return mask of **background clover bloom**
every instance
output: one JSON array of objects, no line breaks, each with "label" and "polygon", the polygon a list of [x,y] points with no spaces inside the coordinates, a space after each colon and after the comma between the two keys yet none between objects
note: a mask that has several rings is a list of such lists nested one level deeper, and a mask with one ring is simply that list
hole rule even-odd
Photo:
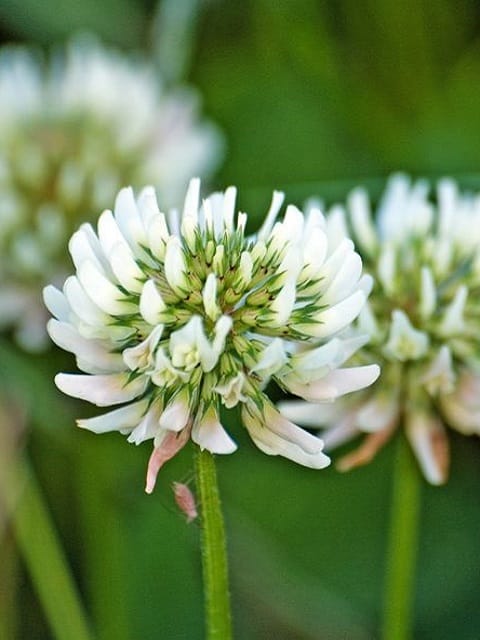
[{"label": "background clover bloom", "polygon": [[412,183],[403,175],[392,176],[381,200],[373,224],[367,194],[361,187],[351,193],[346,207],[336,206],[331,209],[326,221],[328,237],[334,246],[348,236],[355,238],[367,270],[375,276],[375,285],[371,297],[359,316],[358,327],[371,335],[371,340],[362,355],[367,359],[374,358],[382,364],[382,377],[373,387],[352,399],[324,407],[311,407],[297,403],[287,404],[282,409],[290,417],[304,424],[328,426],[324,440],[331,448],[361,433],[367,434],[363,444],[356,450],[340,460],[339,467],[345,470],[369,461],[399,425],[403,426],[425,476],[431,484],[441,484],[448,478],[449,448],[445,428],[446,424],[467,435],[480,433],[480,353],[479,349],[480,309],[478,296],[480,284],[480,196],[471,194],[460,194],[454,182],[446,179],[438,182],[435,205],[430,199],[428,184],[423,180]]},{"label": "background clover bloom", "polygon": [[221,137],[213,126],[198,119],[196,95],[184,88],[165,94],[154,67],[141,59],[123,56],[89,38],[73,41],[64,54],[55,55],[46,63],[26,47],[4,47],[0,55],[0,326],[15,326],[21,345],[33,349],[46,345],[44,312],[37,292],[49,281],[61,281],[67,272],[63,249],[68,238],[80,222],[110,205],[120,187],[125,184],[141,186],[147,183],[156,184],[167,204],[176,201],[184,191],[193,172],[208,177],[218,163]]},{"label": "background clover bloom", "polygon": [[152,491],[159,468],[191,438],[201,448],[217,454],[231,454],[237,447],[220,422],[220,407],[232,408],[240,404],[243,423],[257,446],[268,455],[281,455],[310,468],[322,468],[330,463],[322,451],[324,442],[282,417],[263,391],[272,377],[281,387],[312,401],[328,401],[371,384],[379,374],[378,365],[339,368],[364,342],[363,338],[341,339],[334,337],[356,318],[364,304],[371,279],[361,276],[362,263],[350,240],[345,240],[333,253],[329,251],[320,211],[311,210],[306,218],[295,206],[288,206],[282,222],[275,222],[283,201],[283,194],[275,193],[263,226],[254,237],[245,237],[246,213],[235,214],[236,189],[232,187],[199,203],[200,182],[197,178],[190,183],[181,217],[174,210],[167,216],[159,210],[153,188],[146,187],[136,201],[131,188],[120,190],[113,213],[107,210],[99,218],[97,232],[86,223],[72,236],[69,247],[77,272],[66,280],[62,292],[51,285],[44,290],[45,302],[55,318],[49,321],[48,330],[56,345],[74,353],[83,375],[57,374],[56,384],[63,392],[101,406],[123,405],[99,417],[78,421],[78,425],[98,433],[119,430],[136,444],[153,438],[154,448],[147,472],[147,491]]}]

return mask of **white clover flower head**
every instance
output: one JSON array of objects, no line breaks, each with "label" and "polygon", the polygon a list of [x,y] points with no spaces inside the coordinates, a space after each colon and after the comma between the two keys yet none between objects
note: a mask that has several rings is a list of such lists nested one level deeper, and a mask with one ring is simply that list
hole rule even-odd
[{"label": "white clover flower head", "polygon": [[[100,406],[123,405],[106,414],[77,422],[80,426],[96,433],[116,430],[128,435],[128,441],[138,444],[152,438],[154,446],[147,473],[147,491],[152,492],[159,468],[190,440],[214,454],[230,454],[238,447],[221,423],[220,409],[241,406],[242,420],[259,449],[271,455],[280,455],[311,468],[323,468],[329,464],[322,441],[280,415],[263,391],[270,379],[301,397],[327,402],[373,383],[380,372],[377,365],[339,369],[364,340],[335,338],[360,313],[366,298],[359,259],[350,242],[342,248],[342,261],[324,251],[322,261],[310,246],[310,237],[321,238],[327,247],[322,217],[305,217],[296,207],[288,206],[283,221],[275,222],[284,197],[276,192],[261,231],[249,238],[245,234],[246,214],[235,212],[236,189],[231,187],[200,202],[200,180],[191,180],[181,218],[174,212],[167,215],[159,210],[152,187],[145,188],[136,200],[132,188],[119,191],[113,212],[105,211],[99,219],[96,231],[86,223],[73,234],[69,247],[77,274],[66,279],[62,292],[51,285],[44,289],[44,301],[54,317],[48,324],[49,335],[58,346],[75,354],[82,375],[58,373],[55,384],[65,393]],[[311,269],[312,259],[319,265],[319,274]]]},{"label": "white clover flower head", "polygon": [[[93,217],[98,211],[110,206],[120,187],[126,183],[138,187],[151,183],[159,188],[168,207],[181,199],[191,175],[199,174],[208,179],[221,157],[221,136],[215,127],[198,116],[198,97],[190,90],[180,88],[166,92],[153,65],[137,57],[127,56],[104,47],[94,38],[76,38],[64,50],[44,61],[29,48],[9,46],[0,49],[0,181],[2,192],[0,207],[0,329],[13,327],[19,344],[31,350],[46,347],[45,318],[38,292],[49,281],[61,282],[68,271],[64,249],[65,242],[80,222]],[[115,260],[121,264],[124,256],[119,245]]]},{"label": "white clover flower head", "polygon": [[307,406],[297,402],[281,405],[285,415],[305,425],[327,427],[323,434],[327,448],[332,448],[362,433],[367,434],[361,446],[340,460],[339,467],[345,470],[369,462],[379,449],[392,435],[399,425],[403,426],[426,478],[431,484],[443,484],[448,478],[449,451],[446,427],[451,427],[465,434],[480,434],[480,352],[478,346],[480,309],[478,301],[480,282],[480,196],[476,194],[461,194],[453,180],[443,179],[437,185],[436,198],[430,198],[428,184],[422,180],[412,183],[405,175],[394,175],[390,180],[373,219],[368,196],[364,189],[356,189],[350,194],[346,206],[333,207],[325,218],[328,238],[340,247],[345,237],[353,238],[361,254],[366,270],[377,279],[373,292],[358,318],[358,328],[372,337],[363,354],[367,361],[375,358],[382,365],[382,378],[373,387],[332,407]]}]

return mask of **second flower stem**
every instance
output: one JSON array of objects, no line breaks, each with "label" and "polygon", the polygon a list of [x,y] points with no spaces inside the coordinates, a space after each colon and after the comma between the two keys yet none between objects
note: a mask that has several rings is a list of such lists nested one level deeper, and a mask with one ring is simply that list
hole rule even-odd
[{"label": "second flower stem", "polygon": [[404,434],[399,432],[397,446],[393,485],[387,563],[382,637],[386,640],[410,640],[413,636],[413,609],[420,506],[421,475]]},{"label": "second flower stem", "polygon": [[225,531],[217,480],[214,456],[205,450],[197,452],[196,459],[196,478],[201,510],[202,542],[202,554],[207,640],[228,640],[232,639],[228,570]]}]

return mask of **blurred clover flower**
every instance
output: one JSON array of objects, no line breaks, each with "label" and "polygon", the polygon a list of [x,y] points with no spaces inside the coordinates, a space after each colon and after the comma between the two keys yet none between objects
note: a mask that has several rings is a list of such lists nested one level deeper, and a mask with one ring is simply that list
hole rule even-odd
[{"label": "blurred clover flower", "polygon": [[328,401],[371,384],[379,374],[378,365],[339,368],[364,342],[364,338],[340,339],[333,336],[351,323],[363,307],[371,282],[368,276],[361,277],[362,263],[350,240],[346,240],[327,258],[328,246],[320,212],[312,208],[306,218],[295,206],[288,206],[282,222],[275,222],[284,198],[276,192],[262,228],[254,237],[245,237],[246,213],[235,214],[236,188],[209,196],[199,205],[200,181],[194,178],[189,185],[181,218],[174,209],[168,216],[159,211],[153,188],[147,186],[136,201],[131,188],[120,190],[113,214],[107,210],[99,217],[97,233],[86,223],[72,236],[69,247],[77,272],[66,280],[62,292],[51,285],[44,290],[45,303],[56,319],[49,320],[48,330],[55,344],[76,354],[78,367],[87,375],[57,374],[56,384],[64,393],[102,406],[125,405],[98,417],[78,421],[78,425],[96,433],[120,430],[133,443],[155,440],[147,474],[147,492],[152,491],[160,467],[191,439],[203,449],[220,454],[232,453],[237,447],[220,422],[220,405],[230,409],[241,403],[243,423],[257,446],[268,455],[281,455],[307,467],[322,468],[329,464],[321,440],[282,417],[262,390],[272,377],[281,387],[309,400]]},{"label": "blurred clover flower", "polygon": [[382,378],[371,389],[334,405],[310,406],[297,402],[281,404],[282,410],[288,417],[306,425],[329,427],[323,434],[327,447],[332,448],[361,433],[368,434],[359,448],[341,459],[337,465],[344,470],[369,462],[399,425],[403,426],[426,478],[432,484],[443,484],[448,477],[449,449],[445,424],[465,434],[480,434],[480,351],[479,346],[480,312],[480,195],[460,194],[453,180],[444,179],[438,183],[436,205],[429,198],[429,186],[424,180],[413,183],[404,175],[395,175],[390,180],[378,208],[376,223],[372,223],[369,199],[364,189],[358,188],[351,193],[346,208],[337,205],[330,210],[326,223],[327,236],[334,247],[348,235],[354,238],[364,259],[365,267],[377,279],[372,295],[359,316],[358,328],[372,337],[362,356],[368,361],[373,357],[382,364]]},{"label": "blurred clover flower", "polygon": [[175,202],[184,191],[192,174],[208,176],[218,163],[221,148],[219,132],[210,124],[198,120],[196,94],[183,89],[164,94],[155,68],[144,61],[106,49],[93,39],[84,38],[72,41],[64,55],[56,55],[46,64],[27,48],[6,46],[0,52],[0,328],[15,326],[18,341],[26,348],[37,349],[46,346],[45,319],[38,291],[47,282],[62,281],[67,271],[63,248],[68,238],[81,221],[109,206],[121,186],[125,184],[142,185],[150,183],[159,188],[167,205]]}]

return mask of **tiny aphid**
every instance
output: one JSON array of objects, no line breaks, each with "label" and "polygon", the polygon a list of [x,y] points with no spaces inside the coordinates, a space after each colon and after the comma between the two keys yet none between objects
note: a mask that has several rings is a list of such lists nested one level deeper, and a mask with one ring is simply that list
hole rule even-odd
[{"label": "tiny aphid", "polygon": [[198,513],[194,496],[188,485],[178,482],[173,482],[172,487],[176,503],[179,508],[185,515],[188,523],[190,523],[198,517]]}]

